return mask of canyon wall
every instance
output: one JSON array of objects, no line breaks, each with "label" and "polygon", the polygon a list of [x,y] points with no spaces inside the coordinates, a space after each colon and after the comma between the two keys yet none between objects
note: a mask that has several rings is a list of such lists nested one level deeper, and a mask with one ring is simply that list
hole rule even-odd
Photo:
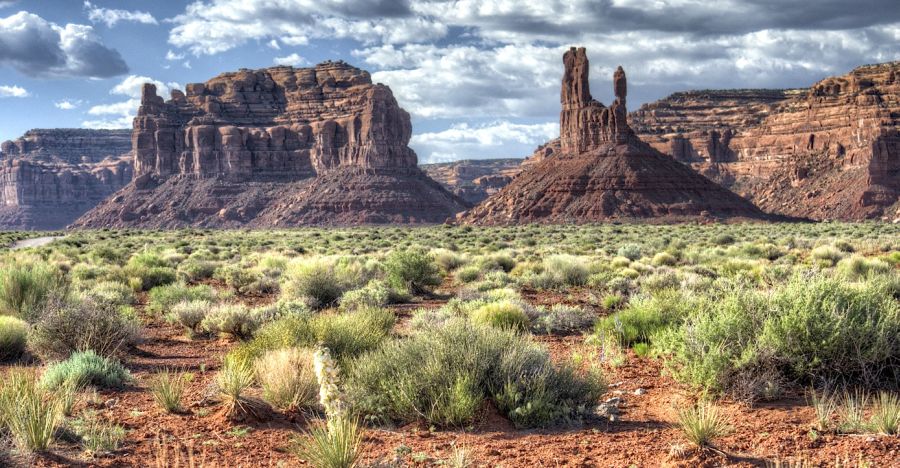
[{"label": "canyon wall", "polygon": [[431,178],[472,205],[479,203],[509,183],[515,175],[519,172],[523,159],[506,158],[508,159],[482,159],[464,160],[442,163],[425,164],[420,166],[426,173]]},{"label": "canyon wall", "polygon": [[274,226],[310,224],[342,224],[442,222],[464,208],[466,204],[429,178],[417,167],[417,157],[408,144],[412,131],[409,114],[400,107],[387,86],[372,83],[369,73],[342,62],[325,62],[311,68],[275,67],[222,74],[204,83],[189,84],[183,92],[175,90],[168,101],[157,95],[154,85],[145,83],[132,134],[135,181],[75,224],[80,227]]},{"label": "canyon wall", "polygon": [[644,106],[629,116],[633,127],[640,138],[679,161],[689,165],[752,200],[767,211],[811,218],[856,220],[869,218],[900,219],[900,100],[900,62],[859,67],[846,75],[824,79],[808,89],[700,91],[674,94],[665,99]]},{"label": "canyon wall", "polygon": [[0,146],[0,229],[47,230],[63,228],[107,197],[130,182],[132,174],[130,130],[42,129],[34,129],[15,140],[3,142]]}]

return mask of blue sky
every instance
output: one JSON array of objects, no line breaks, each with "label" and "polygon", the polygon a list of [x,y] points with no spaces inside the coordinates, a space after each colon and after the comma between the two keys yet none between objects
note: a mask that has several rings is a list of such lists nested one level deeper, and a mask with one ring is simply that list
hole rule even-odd
[{"label": "blue sky", "polygon": [[423,162],[471,158],[526,156],[539,144],[558,134],[559,90],[562,52],[572,44],[588,47],[593,96],[607,104],[611,96],[611,73],[622,64],[629,77],[629,105],[631,109],[679,90],[742,87],[800,87],[863,64],[900,59],[900,11],[895,0],[821,1],[760,0],[708,2],[704,0],[171,0],[0,0],[0,140],[15,138],[31,128],[74,127],[129,128],[141,82],[152,80],[164,89],[206,80],[222,72],[284,64],[307,66],[329,59],[342,59],[372,72],[374,80],[390,85],[399,103],[413,115],[413,147]]}]

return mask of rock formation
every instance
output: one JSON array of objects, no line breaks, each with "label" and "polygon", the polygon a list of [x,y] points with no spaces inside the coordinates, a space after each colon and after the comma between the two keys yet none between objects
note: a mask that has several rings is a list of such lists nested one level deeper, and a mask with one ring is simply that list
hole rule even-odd
[{"label": "rock formation", "polygon": [[61,229],[128,183],[132,177],[130,157],[130,130],[34,129],[15,140],[0,144],[0,229],[45,230]]},{"label": "rock formation", "polygon": [[807,89],[781,90],[731,90],[678,93],[643,107],[629,116],[636,133],[651,145],[747,197],[767,211],[816,219],[856,220],[869,218],[900,219],[900,62],[861,66],[845,76],[828,78]]},{"label": "rock formation", "polygon": [[167,102],[157,95],[153,84],[144,85],[139,112],[135,119],[132,139],[135,181],[75,224],[79,227],[282,226],[306,224],[441,223],[466,207],[464,203],[418,170],[416,154],[407,146],[412,131],[409,116],[397,103],[388,87],[372,83],[369,73],[341,62],[326,62],[311,68],[278,67],[223,74],[204,83],[187,85],[185,93],[175,90]]},{"label": "rock formation", "polygon": [[479,203],[508,184],[519,171],[523,159],[484,159],[480,160],[464,160],[445,163],[426,164],[420,166],[429,176],[454,193],[472,205]]},{"label": "rock formation", "polygon": [[481,224],[509,224],[539,222],[560,223],[564,222],[583,223],[622,219],[682,220],[724,218],[766,218],[764,214],[752,204],[642,142],[627,124],[625,72],[620,68],[615,71],[613,83],[616,98],[609,109],[591,97],[588,81],[588,62],[584,48],[571,48],[563,57],[565,72],[562,80],[559,152],[551,144],[543,149],[550,153],[525,169],[500,191],[458,218],[461,222]]}]

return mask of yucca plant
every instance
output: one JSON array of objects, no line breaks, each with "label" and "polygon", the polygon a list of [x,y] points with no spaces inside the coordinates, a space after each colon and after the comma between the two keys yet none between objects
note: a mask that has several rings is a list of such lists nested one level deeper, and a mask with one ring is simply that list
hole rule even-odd
[{"label": "yucca plant", "polygon": [[150,385],[150,389],[155,401],[161,407],[168,413],[177,413],[183,411],[182,402],[183,395],[188,381],[187,375],[166,369],[156,374],[153,379]]},{"label": "yucca plant", "polygon": [[726,420],[717,407],[707,403],[698,403],[697,405],[689,408],[682,409],[678,411],[678,421],[679,427],[685,435],[688,440],[701,448],[710,447],[713,441],[718,438],[727,434],[731,429]]},{"label": "yucca plant", "polygon": [[809,393],[809,402],[814,410],[816,419],[814,429],[821,431],[826,431],[830,429],[832,425],[832,419],[838,408],[838,403],[836,399],[825,391],[819,393],[812,389]]},{"label": "yucca plant", "polygon": [[326,422],[317,425],[310,430],[305,438],[301,439],[297,444],[296,452],[299,457],[315,468],[350,468],[356,466],[361,453],[362,431],[356,419],[345,415],[334,416]]},{"label": "yucca plant", "polygon": [[16,370],[8,372],[0,389],[0,423],[8,429],[16,445],[23,451],[46,451],[53,442],[55,433],[63,419],[63,413],[60,402],[54,394],[40,386],[34,373],[27,370]]},{"label": "yucca plant", "polygon": [[216,380],[218,390],[223,399],[225,416],[231,420],[237,422],[253,419],[259,420],[263,419],[265,407],[263,402],[247,397],[244,393],[254,384],[254,372],[252,366],[246,361],[226,358]]},{"label": "yucca plant", "polygon": [[295,410],[316,405],[319,391],[319,387],[313,366],[313,352],[307,349],[293,348],[270,351],[255,362],[256,377],[263,389],[263,398],[275,407],[287,410]]},{"label": "yucca plant", "polygon": [[872,414],[870,420],[870,424],[874,430],[887,435],[897,435],[900,428],[900,397],[896,394],[885,392],[880,392],[872,407]]},{"label": "yucca plant", "polygon": [[853,392],[846,392],[843,397],[839,410],[840,418],[840,430],[847,433],[864,431],[866,428],[866,424],[864,412],[869,400],[868,394],[861,390],[857,390]]}]

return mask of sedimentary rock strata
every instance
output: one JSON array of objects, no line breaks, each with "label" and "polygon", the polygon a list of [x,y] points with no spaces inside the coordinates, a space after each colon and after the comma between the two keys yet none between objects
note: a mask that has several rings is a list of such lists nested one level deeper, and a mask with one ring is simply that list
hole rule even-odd
[{"label": "sedimentary rock strata", "polygon": [[559,151],[552,144],[541,149],[549,154],[529,165],[504,188],[459,218],[461,222],[483,224],[509,224],[539,222],[564,222],[583,223],[619,219],[644,219],[667,220],[729,218],[765,218],[764,214],[750,203],[644,143],[637,137],[627,123],[626,100],[627,88],[625,74],[621,67],[614,73],[613,84],[616,99],[609,108],[592,98],[589,90],[587,57],[584,48],[572,48],[562,57],[565,69],[562,81]]},{"label": "sedimentary rock strata", "polygon": [[173,91],[169,101],[157,96],[154,85],[145,84],[132,135],[135,182],[78,221],[77,226],[148,226],[152,227],[327,224],[442,222],[465,208],[466,204],[418,170],[416,154],[407,146],[412,132],[409,116],[397,103],[388,87],[372,83],[369,73],[341,62],[326,62],[311,68],[278,67],[222,74],[205,83],[187,85],[185,92]]},{"label": "sedimentary rock strata", "polygon": [[736,90],[678,93],[643,107],[629,116],[637,134],[651,145],[746,196],[767,211],[817,219],[900,219],[900,114],[900,62],[859,67],[847,75],[825,79],[806,90]]},{"label": "sedimentary rock strata", "polygon": [[39,129],[34,129],[15,140],[3,142],[0,146],[0,229],[61,229],[128,183],[132,178],[130,130]]},{"label": "sedimentary rock strata", "polygon": [[519,171],[523,159],[502,159],[464,160],[445,163],[428,164],[420,166],[430,177],[472,205],[479,203],[508,184]]}]

